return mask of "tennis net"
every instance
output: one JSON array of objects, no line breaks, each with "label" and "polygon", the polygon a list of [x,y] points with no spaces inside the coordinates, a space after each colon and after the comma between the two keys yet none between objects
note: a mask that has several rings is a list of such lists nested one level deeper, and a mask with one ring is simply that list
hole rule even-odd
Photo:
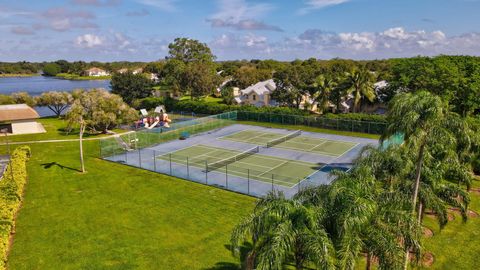
[{"label": "tennis net", "polygon": [[257,146],[253,148],[231,157],[215,162],[208,164],[207,165],[207,172],[210,172],[227,165],[247,157],[259,152],[259,146]]},{"label": "tennis net", "polygon": [[275,139],[272,140],[267,142],[266,147],[269,148],[284,142],[289,140],[293,138],[301,135],[301,130],[298,130],[294,132],[282,137]]}]

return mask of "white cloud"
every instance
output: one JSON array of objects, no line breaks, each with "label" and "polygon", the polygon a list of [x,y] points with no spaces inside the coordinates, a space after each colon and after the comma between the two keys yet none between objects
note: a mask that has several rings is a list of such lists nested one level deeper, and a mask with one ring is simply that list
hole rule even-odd
[{"label": "white cloud", "polygon": [[91,48],[98,47],[102,46],[104,42],[102,37],[96,35],[90,34],[85,34],[80,36],[79,36],[75,39],[75,43],[78,47],[83,48]]},{"label": "white cloud", "polygon": [[301,15],[308,13],[313,10],[325,8],[325,7],[337,5],[345,3],[350,1],[352,0],[306,0],[305,3],[306,6],[300,9],[299,9],[297,13]]},{"label": "white cloud", "polygon": [[160,9],[164,11],[171,12],[176,10],[175,2],[176,4],[177,0],[135,0],[139,3],[145,5],[154,7]]},{"label": "white cloud", "polygon": [[283,31],[280,27],[268,24],[259,20],[274,8],[271,4],[259,3],[251,4],[244,0],[217,0],[218,6],[218,11],[210,17],[207,21],[210,22],[212,27],[220,27],[231,28],[237,30],[247,30],[252,31],[256,30],[279,31],[279,32]]}]

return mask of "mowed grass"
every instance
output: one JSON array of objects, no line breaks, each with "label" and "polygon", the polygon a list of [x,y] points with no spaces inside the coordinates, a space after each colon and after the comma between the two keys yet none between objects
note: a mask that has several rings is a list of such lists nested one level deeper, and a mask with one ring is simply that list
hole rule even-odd
[{"label": "mowed grass", "polygon": [[23,205],[17,218],[16,232],[8,263],[8,269],[214,269],[225,265],[235,269],[238,263],[227,248],[231,231],[234,225],[252,210],[255,202],[253,198],[222,190],[94,158],[91,154],[98,152],[96,141],[85,142],[87,173],[82,174],[75,170],[79,167],[77,142],[32,145],[32,158],[28,164],[28,181]]},{"label": "mowed grass", "polygon": [[[77,126],[74,126],[70,132],[67,132],[67,122],[63,119],[55,117],[45,117],[37,120],[37,122],[41,123],[47,132],[45,133],[32,134],[10,135],[8,137],[9,142],[24,142],[40,140],[50,140],[73,139],[79,139],[79,130]],[[91,134],[87,132],[84,134],[84,138],[88,138],[106,136],[108,135],[103,134]],[[0,143],[5,143],[6,141],[5,135],[0,134]],[[117,129],[112,130],[118,133],[125,132],[125,130]]]},{"label": "mowed grass", "polygon": [[[460,215],[455,213],[455,219],[450,221],[441,231],[435,218],[426,217],[423,224],[434,231],[434,237],[424,239],[425,251],[430,252],[434,255],[434,264],[430,267],[418,267],[421,269],[478,269],[480,261],[479,255],[480,253],[480,217],[470,217],[465,224]],[[480,214],[480,194],[477,192],[470,192],[471,200],[470,209]],[[474,186],[480,187],[480,180],[475,180]]]}]

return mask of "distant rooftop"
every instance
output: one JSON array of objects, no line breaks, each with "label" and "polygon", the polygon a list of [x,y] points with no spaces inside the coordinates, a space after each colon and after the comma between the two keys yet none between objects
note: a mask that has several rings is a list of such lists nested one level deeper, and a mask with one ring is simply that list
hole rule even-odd
[{"label": "distant rooftop", "polygon": [[25,104],[12,104],[8,105],[0,105],[0,122],[7,121],[23,120],[40,118],[38,114],[34,109],[29,106]]}]

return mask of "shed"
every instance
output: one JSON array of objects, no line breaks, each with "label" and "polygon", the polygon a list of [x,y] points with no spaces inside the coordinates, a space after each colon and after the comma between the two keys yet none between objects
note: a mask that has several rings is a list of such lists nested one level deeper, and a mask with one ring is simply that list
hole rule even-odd
[{"label": "shed", "polygon": [[38,113],[34,109],[29,106],[25,104],[13,104],[9,105],[0,105],[0,130],[5,130],[9,133],[13,135],[21,134],[42,133],[47,132],[42,125],[35,120],[39,118]]}]

